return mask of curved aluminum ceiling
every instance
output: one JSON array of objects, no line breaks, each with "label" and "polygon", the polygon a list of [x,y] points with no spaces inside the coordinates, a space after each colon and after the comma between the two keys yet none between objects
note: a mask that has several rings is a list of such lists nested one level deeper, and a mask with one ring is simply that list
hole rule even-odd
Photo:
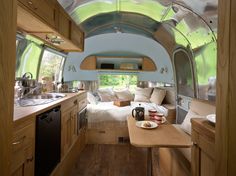
[{"label": "curved aluminum ceiling", "polygon": [[113,32],[123,32],[134,33],[151,37],[158,33],[158,31],[161,25],[165,27],[177,44],[186,46],[190,45],[191,48],[198,48],[209,43],[216,40],[217,24],[217,0],[58,0],[59,2],[71,16],[75,21],[84,31],[86,37],[99,34]]}]

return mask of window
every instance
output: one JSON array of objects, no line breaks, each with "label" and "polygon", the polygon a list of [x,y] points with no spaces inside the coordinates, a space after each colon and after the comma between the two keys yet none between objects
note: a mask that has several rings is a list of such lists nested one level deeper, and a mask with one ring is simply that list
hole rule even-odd
[{"label": "window", "polygon": [[50,51],[52,50],[45,49],[42,57],[39,74],[38,80],[41,81],[43,77],[48,77],[55,81],[60,82],[62,78],[62,72],[65,59],[65,56],[63,56],[56,52]]},{"label": "window", "polygon": [[186,52],[182,50],[178,50],[174,55],[174,63],[176,74],[177,93],[188,97],[194,97],[194,85],[193,76],[191,68],[192,68],[190,60]]},{"label": "window", "polygon": [[17,58],[16,65],[16,77],[21,77],[27,72],[31,72],[33,76],[33,80],[37,78],[37,72],[39,63],[39,59],[41,54],[42,48],[41,46],[35,43],[25,39],[24,39],[17,41],[17,45],[16,58]]},{"label": "window", "polygon": [[137,81],[138,83],[137,75],[125,75],[107,74],[101,74],[99,78],[99,88],[113,87],[115,89],[130,88],[128,89],[132,92],[134,92],[135,87],[137,87]]},{"label": "window", "polygon": [[215,42],[211,42],[213,43],[207,44],[199,48],[194,52],[195,58],[198,86],[198,98],[213,101],[215,101],[216,95],[216,73],[217,51],[216,47],[217,47]]}]

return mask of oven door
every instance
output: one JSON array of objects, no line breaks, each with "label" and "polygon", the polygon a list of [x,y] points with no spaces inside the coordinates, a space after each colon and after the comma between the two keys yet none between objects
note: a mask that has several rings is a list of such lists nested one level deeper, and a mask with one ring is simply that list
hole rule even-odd
[{"label": "oven door", "polygon": [[77,118],[77,134],[79,134],[80,130],[81,130],[85,127],[87,126],[87,119],[86,114],[87,110],[86,107],[83,109],[79,112],[78,111]]}]

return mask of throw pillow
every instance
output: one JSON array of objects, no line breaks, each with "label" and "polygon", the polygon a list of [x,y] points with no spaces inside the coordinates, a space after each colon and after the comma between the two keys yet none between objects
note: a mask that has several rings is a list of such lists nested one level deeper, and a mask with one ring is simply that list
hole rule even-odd
[{"label": "throw pillow", "polygon": [[98,91],[97,91],[100,98],[102,102],[107,102],[117,100],[117,98],[115,94],[111,88],[105,88],[103,89],[98,89]]},{"label": "throw pillow", "polygon": [[96,98],[91,92],[87,92],[87,99],[90,104],[95,104],[95,106],[98,102]]},{"label": "throw pillow", "polygon": [[132,101],[134,98],[132,94],[128,89],[123,89],[125,90],[116,90],[114,91],[116,95],[116,97],[120,100],[128,100]]},{"label": "throw pillow", "polygon": [[135,94],[134,101],[139,102],[150,102],[150,99],[153,88],[141,88],[137,87],[135,90]]},{"label": "throw pillow", "polygon": [[157,88],[154,88],[153,92],[150,99],[151,102],[157,104],[157,105],[161,105],[163,100],[164,100],[166,94],[166,90]]},{"label": "throw pillow", "polygon": [[180,124],[180,128],[184,130],[184,131],[190,135],[191,135],[191,118],[204,118],[204,116],[201,116],[194,112],[190,109],[185,117],[185,118],[181,125]]}]

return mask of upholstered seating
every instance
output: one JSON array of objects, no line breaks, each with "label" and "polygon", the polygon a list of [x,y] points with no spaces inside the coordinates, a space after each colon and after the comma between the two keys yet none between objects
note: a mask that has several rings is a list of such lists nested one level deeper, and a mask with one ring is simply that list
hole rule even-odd
[{"label": "upholstered seating", "polygon": [[[168,176],[172,176],[177,174],[182,176],[186,175],[186,176],[190,175],[191,171],[191,148],[182,148],[174,149],[164,148],[160,148],[159,150],[160,162],[160,168],[163,175]],[[189,111],[193,112],[193,115],[188,117],[188,118],[192,118],[199,117],[204,118],[206,115],[215,113],[215,105],[203,100],[193,99],[191,103]],[[180,127],[184,125],[175,125],[176,128],[183,133],[185,133],[185,131]],[[191,138],[190,134],[188,138]],[[190,124],[190,119],[189,122]]]}]

